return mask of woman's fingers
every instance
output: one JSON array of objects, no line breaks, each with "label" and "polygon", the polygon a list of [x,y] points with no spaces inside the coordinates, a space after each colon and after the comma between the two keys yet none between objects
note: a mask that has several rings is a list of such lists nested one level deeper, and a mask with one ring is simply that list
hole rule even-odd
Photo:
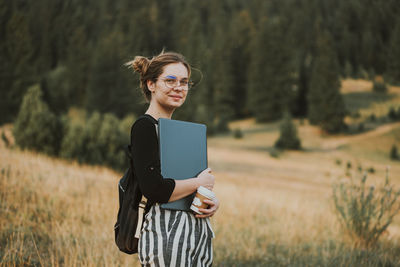
[{"label": "woman's fingers", "polygon": [[215,202],[211,200],[206,199],[202,201],[210,206],[206,209],[201,209],[200,207],[199,211],[204,214],[198,214],[195,216],[198,218],[203,218],[210,217],[214,215],[218,207],[218,202]]}]

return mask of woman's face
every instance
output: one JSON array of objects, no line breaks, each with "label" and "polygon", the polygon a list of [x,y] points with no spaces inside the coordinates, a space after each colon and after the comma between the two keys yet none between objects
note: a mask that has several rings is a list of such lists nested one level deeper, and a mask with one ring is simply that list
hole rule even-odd
[{"label": "woman's face", "polygon": [[[181,106],[185,101],[188,91],[184,89],[184,86],[182,86],[181,81],[188,81],[189,78],[187,68],[181,63],[174,63],[165,66],[162,74],[157,78],[156,82],[148,81],[147,85],[150,91],[152,91],[152,96],[151,101],[157,101],[159,105],[167,109],[174,109]],[[180,82],[178,86],[175,86],[171,88],[168,87],[167,82],[171,83],[174,79],[178,80]]]}]

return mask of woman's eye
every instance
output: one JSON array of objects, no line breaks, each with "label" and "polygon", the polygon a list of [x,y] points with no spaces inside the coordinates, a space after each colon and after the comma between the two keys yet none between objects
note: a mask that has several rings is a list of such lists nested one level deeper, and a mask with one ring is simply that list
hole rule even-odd
[{"label": "woman's eye", "polygon": [[174,79],[166,79],[165,81],[168,83],[172,84],[175,83],[176,80]]},{"label": "woman's eye", "polygon": [[181,84],[186,86],[188,83],[188,81],[186,80],[182,80],[184,81],[180,81],[180,85]]}]

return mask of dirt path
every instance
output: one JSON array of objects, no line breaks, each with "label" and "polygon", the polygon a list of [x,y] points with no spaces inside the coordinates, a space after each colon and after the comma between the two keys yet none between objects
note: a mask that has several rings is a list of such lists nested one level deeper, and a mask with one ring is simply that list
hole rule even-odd
[{"label": "dirt path", "polygon": [[337,136],[333,137],[325,138],[322,144],[322,148],[327,149],[337,149],[338,147],[346,144],[355,142],[374,137],[382,135],[394,129],[395,128],[400,127],[400,122],[395,122],[397,123],[392,123],[383,125],[376,128],[370,131],[363,133],[355,135],[349,136]]}]

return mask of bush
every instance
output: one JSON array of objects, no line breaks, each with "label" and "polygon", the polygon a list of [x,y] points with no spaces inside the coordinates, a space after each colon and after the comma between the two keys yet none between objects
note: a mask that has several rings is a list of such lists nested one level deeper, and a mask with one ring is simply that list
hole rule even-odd
[{"label": "bush", "polygon": [[373,113],[369,115],[368,120],[371,122],[375,122],[376,120],[376,115]]},{"label": "bush", "polygon": [[1,136],[3,142],[4,142],[5,147],[8,147],[6,148],[10,147],[10,142],[4,132],[3,130]]},{"label": "bush", "polygon": [[97,139],[101,154],[101,157],[104,162],[103,164],[107,165],[113,168],[122,170],[125,165],[125,161],[126,155],[124,151],[124,145],[127,145],[129,141],[128,135],[123,133],[119,130],[120,128],[120,122],[117,117],[116,117],[110,113],[108,113],[103,116],[102,124],[98,133],[98,139]]},{"label": "bush", "polygon": [[400,210],[400,204],[398,201],[400,194],[400,190],[396,191],[390,183],[389,180],[388,170],[387,170],[384,184],[378,188],[366,185],[367,177],[367,172],[361,177],[340,182],[333,185],[333,200],[339,219],[347,233],[354,239],[356,245],[367,247],[375,245],[382,234],[392,222],[394,217]]},{"label": "bush", "polygon": [[281,151],[278,149],[272,148],[269,152],[270,156],[275,158],[279,158],[280,154]]},{"label": "bush", "polygon": [[79,163],[83,163],[85,160],[85,152],[86,154],[85,148],[86,142],[85,137],[84,126],[78,123],[69,122],[66,132],[61,145],[60,156],[65,158],[72,159],[77,159]]},{"label": "bush", "polygon": [[67,131],[62,143],[60,156],[70,159],[76,159],[81,163],[85,163],[102,165],[106,165],[118,170],[121,170],[127,166],[126,155],[124,150],[124,146],[129,144],[130,128],[134,120],[134,116],[129,116],[120,121],[113,115],[109,113],[102,115],[97,112],[92,113],[87,122],[81,123],[77,121],[68,123]]},{"label": "bush", "polygon": [[42,91],[38,84],[28,88],[26,95],[25,93],[18,115],[14,124],[13,133],[17,145],[24,149],[29,149],[45,153],[51,155],[57,155],[60,147],[63,133],[63,128],[61,122],[50,110],[47,104],[42,99]]},{"label": "bush", "polygon": [[299,139],[297,135],[297,129],[292,120],[289,112],[285,112],[280,128],[280,135],[279,139],[275,142],[275,147],[281,149],[299,149],[301,148],[301,144]]},{"label": "bush", "polygon": [[382,76],[376,76],[373,83],[373,91],[375,92],[382,93],[386,93],[387,91],[387,87]]},{"label": "bush", "polygon": [[387,117],[390,119],[388,120],[395,121],[397,119],[397,115],[395,109],[392,107],[391,106],[388,112]]},{"label": "bush", "polygon": [[238,128],[234,130],[233,133],[234,138],[239,139],[243,138],[243,134],[240,128]]},{"label": "bush", "polygon": [[398,154],[397,146],[394,143],[393,145],[390,152],[390,159],[395,160],[399,160],[400,158]]}]

